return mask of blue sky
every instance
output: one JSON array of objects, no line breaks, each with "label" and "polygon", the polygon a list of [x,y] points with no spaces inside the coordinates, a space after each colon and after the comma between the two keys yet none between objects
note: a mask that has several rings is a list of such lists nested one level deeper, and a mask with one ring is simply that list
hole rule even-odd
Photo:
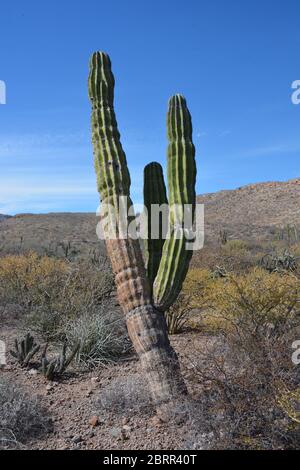
[{"label": "blue sky", "polygon": [[300,107],[291,103],[291,83],[300,78],[300,30],[299,26],[300,0],[115,0],[110,2],[99,0],[13,1],[0,4],[0,79],[5,81],[7,89],[7,104],[0,107],[0,213],[67,211],[95,211],[98,205],[90,137],[90,107],[87,96],[88,59],[93,50],[102,50],[110,54],[116,80],[115,107],[123,144],[132,176],[132,197],[140,203],[142,195],[143,166],[154,159],[165,165],[166,145],[166,112],[168,97],[177,92],[185,95],[192,115],[198,167],[197,192],[201,193],[233,188],[252,182],[283,180],[300,176]]}]

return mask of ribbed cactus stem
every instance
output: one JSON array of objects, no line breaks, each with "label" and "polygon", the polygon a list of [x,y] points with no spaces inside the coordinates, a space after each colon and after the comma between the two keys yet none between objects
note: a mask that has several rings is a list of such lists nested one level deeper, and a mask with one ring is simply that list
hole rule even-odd
[{"label": "ribbed cactus stem", "polygon": [[89,87],[89,94],[92,105],[92,139],[94,150],[94,161],[97,179],[97,184],[104,210],[101,216],[110,222],[102,227],[108,231],[104,233],[108,251],[116,277],[116,284],[120,303],[127,312],[138,306],[150,303],[150,288],[143,265],[143,261],[138,242],[129,238],[121,238],[120,227],[116,224],[116,238],[112,238],[113,224],[119,217],[121,208],[120,203],[120,196],[126,199],[129,208],[132,204],[130,197],[130,176],[127,166],[126,157],[122,147],[113,106],[114,88],[114,79],[111,69],[111,63],[108,55],[102,52],[97,52],[92,55],[90,64]]},{"label": "ribbed cactus stem", "polygon": [[[192,251],[187,249],[187,242],[191,242],[188,236],[192,230],[192,223],[195,204],[195,181],[196,175],[195,148],[192,141],[192,128],[191,117],[184,98],[180,95],[176,95],[170,98],[167,119],[167,126],[169,143],[168,148],[168,187],[170,211],[169,216],[169,233],[163,247],[162,257],[153,288],[154,303],[159,310],[164,311],[171,306],[176,299],[180,291],[187,272],[192,253]],[[184,220],[184,215],[187,215],[190,211],[190,218]],[[183,224],[189,221],[189,225]]]},{"label": "ribbed cactus stem", "polygon": [[[151,302],[150,284],[147,278],[141,251],[139,241],[129,237],[125,239],[118,225],[116,238],[112,240],[110,230],[104,229],[107,249],[115,276],[119,302],[126,316],[128,331],[141,362],[144,371],[148,379],[152,396],[156,403],[168,401],[185,388],[180,374],[178,361],[175,353],[171,347],[168,338],[166,325],[163,315],[154,308]],[[95,52],[92,57],[90,63],[89,86],[89,94],[92,105],[92,137],[98,188],[106,211],[102,216],[107,215],[111,222],[118,214],[120,207],[119,196],[123,196],[131,207],[130,192],[130,179],[125,154],[122,148],[113,106],[114,88],[114,79],[111,69],[111,63],[107,54],[100,52]]]},{"label": "ribbed cactus stem", "polygon": [[165,236],[165,231],[164,227],[165,223],[168,219],[168,202],[165,184],[163,174],[163,170],[160,164],[156,162],[152,162],[145,167],[144,172],[144,204],[147,211],[147,237],[145,245],[146,245],[146,265],[148,278],[152,286],[159,267]]}]

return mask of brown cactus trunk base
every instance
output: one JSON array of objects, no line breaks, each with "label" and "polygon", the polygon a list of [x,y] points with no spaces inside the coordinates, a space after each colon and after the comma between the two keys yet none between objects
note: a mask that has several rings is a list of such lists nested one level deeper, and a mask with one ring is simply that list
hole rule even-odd
[{"label": "brown cactus trunk base", "polygon": [[150,390],[154,403],[159,404],[169,401],[187,392],[185,384],[181,375],[178,357],[170,344],[167,332],[167,326],[163,314],[155,309],[152,305],[144,305],[133,310],[126,315],[127,325],[129,334],[140,360],[143,372],[148,381]]},{"label": "brown cactus trunk base", "polygon": [[125,315],[129,335],[140,360],[143,373],[149,384],[149,391],[155,404],[167,403],[182,394],[188,394],[180,369],[178,358],[169,341],[166,322],[163,313],[159,312],[151,303],[150,286],[146,274],[138,240],[126,239],[106,240],[107,249],[115,275],[118,299]]}]

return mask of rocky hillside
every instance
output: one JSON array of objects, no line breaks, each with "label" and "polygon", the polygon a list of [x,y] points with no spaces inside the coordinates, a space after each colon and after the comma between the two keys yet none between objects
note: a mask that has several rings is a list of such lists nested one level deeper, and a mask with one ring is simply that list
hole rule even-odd
[{"label": "rocky hillside", "polygon": [[[255,240],[273,239],[277,230],[290,224],[298,226],[300,231],[300,177],[286,182],[273,182],[248,185],[234,190],[226,190],[198,196],[198,202],[205,204],[205,242],[208,244],[218,239],[220,230],[225,230],[229,238],[237,238]],[[104,253],[104,243],[98,241],[96,234],[96,227],[98,220],[93,213],[51,213],[43,215],[21,214],[14,217],[4,218],[0,225],[0,253],[17,253],[33,249],[41,253],[54,254],[71,258],[88,253],[93,255],[94,249],[99,254]]]},{"label": "rocky hillside", "polygon": [[210,241],[216,239],[219,235],[219,230],[226,230],[228,234],[229,238],[238,238],[254,240],[257,239],[270,239],[276,230],[289,224],[299,226],[300,230],[300,177],[286,182],[269,182],[256,184],[252,184],[232,190],[226,190],[214,193],[205,194],[198,197],[198,203],[204,203],[205,207],[205,229],[206,241]]},{"label": "rocky hillside", "polygon": [[10,217],[10,216],[4,214],[0,214],[0,222]]},{"label": "rocky hillside", "polygon": [[0,224],[0,253],[4,254],[9,253],[21,253],[30,250],[34,250],[41,254],[45,254],[53,256],[65,257],[71,259],[87,255],[92,256],[101,256],[105,254],[104,243],[98,240],[96,233],[96,227],[98,220],[95,214],[87,213],[50,213],[41,215],[25,214],[20,214],[2,221]]}]

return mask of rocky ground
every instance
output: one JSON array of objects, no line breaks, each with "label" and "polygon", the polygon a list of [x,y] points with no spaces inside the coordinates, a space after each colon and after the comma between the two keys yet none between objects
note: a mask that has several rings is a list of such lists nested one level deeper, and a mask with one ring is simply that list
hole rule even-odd
[{"label": "rocky ground", "polygon": [[[23,371],[8,355],[8,363],[0,372],[26,389],[30,396],[38,396],[41,403],[49,413],[49,417],[53,425],[53,430],[44,437],[26,443],[25,448],[32,449],[183,449],[187,429],[183,421],[177,418],[171,425],[157,416],[150,403],[145,383],[140,378],[138,361],[133,357],[114,365],[102,367],[92,371],[80,371],[75,369],[66,374],[60,382],[49,382],[33,368]],[[172,343],[179,355],[184,375],[190,387],[191,394],[195,393],[190,380],[193,374],[192,358],[196,349],[205,344],[205,338],[197,333],[186,333],[172,337]],[[20,332],[13,326],[1,326],[1,339],[6,342],[8,351],[12,344],[13,340]]]}]

